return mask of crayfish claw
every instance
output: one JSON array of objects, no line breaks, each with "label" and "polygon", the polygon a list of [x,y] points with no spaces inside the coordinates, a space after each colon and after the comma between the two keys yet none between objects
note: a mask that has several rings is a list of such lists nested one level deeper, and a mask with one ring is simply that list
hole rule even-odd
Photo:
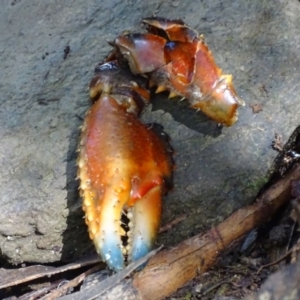
[{"label": "crayfish claw", "polygon": [[217,122],[227,126],[233,125],[238,120],[238,107],[244,105],[243,101],[239,99],[233,86],[231,75],[222,74],[222,70],[217,66],[212,54],[205,42],[203,35],[199,35],[195,30],[189,27],[181,20],[170,20],[163,18],[153,17],[144,19],[143,22],[146,26],[147,33],[140,33],[121,35],[115,41],[115,51],[121,54],[128,63],[130,68],[133,73],[148,76],[151,86],[158,85],[156,93],[160,92],[166,89],[170,91],[170,98],[176,95],[183,97],[188,100],[191,106],[196,109],[201,109],[202,112]]},{"label": "crayfish claw", "polygon": [[167,140],[159,133],[157,128],[153,130],[139,120],[138,115],[149,102],[149,93],[140,82],[139,78],[119,68],[117,63],[112,61],[98,67],[90,85],[90,95],[94,98],[95,102],[86,115],[82,130],[79,150],[78,165],[79,169],[78,174],[80,181],[80,193],[83,199],[83,209],[85,213],[85,220],[89,229],[89,234],[95,245],[97,252],[112,270],[117,271],[122,270],[128,261],[135,260],[148,253],[153,246],[158,231],[161,214],[161,198],[168,189],[173,169],[173,164],[171,147],[167,145]]},{"label": "crayfish claw", "polygon": [[147,33],[133,33],[125,32],[108,44],[115,48],[106,58],[103,64],[96,67],[94,76],[90,83],[90,96],[93,100],[93,105],[87,113],[82,128],[78,160],[78,177],[80,181],[80,194],[83,199],[83,208],[90,237],[94,242],[97,252],[112,270],[119,271],[129,262],[137,260],[148,253],[153,247],[159,228],[162,209],[162,196],[172,188],[172,175],[174,164],[172,157],[173,150],[169,143],[169,138],[158,124],[145,125],[137,118],[150,101],[150,93],[146,88],[145,77],[149,79],[148,87],[157,87],[156,94],[168,90],[170,99],[177,96],[187,100],[196,111],[200,110],[218,123],[229,126],[237,121],[238,113],[237,109],[245,103],[238,97],[232,83],[232,76],[223,73],[216,64],[212,54],[201,35],[181,21],[155,17],[142,20],[146,27]]}]

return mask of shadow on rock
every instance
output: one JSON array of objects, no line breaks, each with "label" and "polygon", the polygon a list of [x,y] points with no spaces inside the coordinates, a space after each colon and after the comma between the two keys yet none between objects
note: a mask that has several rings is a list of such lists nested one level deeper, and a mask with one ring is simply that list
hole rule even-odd
[{"label": "shadow on rock", "polygon": [[67,228],[63,235],[63,246],[61,260],[65,262],[74,260],[86,254],[93,253],[95,252],[87,231],[87,227],[84,220],[84,213],[82,210],[82,203],[79,194],[79,183],[76,179],[77,173],[77,164],[76,166],[77,154],[76,150],[77,148],[80,134],[80,130],[78,127],[79,123],[83,123],[81,119],[72,131],[70,138],[69,148],[67,156],[66,174],[67,206],[69,213],[67,219]]},{"label": "shadow on rock", "polygon": [[222,126],[219,126],[217,123],[206,116],[201,112],[191,108],[187,100],[181,101],[179,97],[172,99],[168,99],[167,95],[164,92],[163,94],[155,95],[151,103],[153,111],[158,110],[162,110],[171,114],[174,120],[184,125],[189,128],[205,135],[213,137],[218,137],[222,132]]}]

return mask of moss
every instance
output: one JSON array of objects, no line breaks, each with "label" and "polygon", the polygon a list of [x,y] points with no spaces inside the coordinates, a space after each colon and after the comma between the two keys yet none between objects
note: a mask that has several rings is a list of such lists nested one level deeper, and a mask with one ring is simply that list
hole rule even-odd
[{"label": "moss", "polygon": [[181,299],[186,300],[191,300],[192,298],[192,294],[190,292],[186,292],[188,293]]},{"label": "moss", "polygon": [[264,176],[256,178],[258,179],[254,179],[252,180],[247,182],[246,185],[247,188],[253,190],[257,192],[268,182],[269,178],[270,177],[266,175]]},{"label": "moss", "polygon": [[227,42],[232,42],[234,39],[234,37],[230,35],[227,37]]}]

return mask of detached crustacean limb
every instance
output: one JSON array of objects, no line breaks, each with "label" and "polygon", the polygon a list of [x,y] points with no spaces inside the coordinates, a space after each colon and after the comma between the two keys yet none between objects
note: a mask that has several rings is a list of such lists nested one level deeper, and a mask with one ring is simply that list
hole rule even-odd
[{"label": "detached crustacean limb", "polygon": [[114,42],[116,56],[123,57],[128,61],[131,71],[135,74],[143,74],[149,77],[151,85],[157,85],[157,93],[166,90],[170,91],[170,98],[178,95],[187,99],[193,108],[202,110],[204,114],[208,116],[219,123],[229,126],[233,125],[238,119],[238,107],[245,104],[238,97],[232,83],[232,75],[228,75],[222,74],[222,70],[217,66],[211,52],[205,42],[203,36],[198,36],[198,33],[179,20],[170,20],[156,17],[143,20],[148,32],[143,34],[131,33],[119,36]]},{"label": "detached crustacean limb", "polygon": [[118,64],[113,61],[97,67],[95,75],[90,84],[90,96],[96,100],[86,115],[82,130],[79,150],[78,165],[78,176],[80,180],[80,190],[83,201],[83,208],[90,237],[93,241],[98,252],[111,269],[117,271],[123,268],[126,261],[136,260],[149,252],[153,246],[160,224],[162,195],[171,187],[173,166],[172,155],[172,150],[163,136],[159,136],[156,131],[140,122],[138,115],[149,101],[149,92],[132,81],[136,79],[132,74],[119,69]]}]

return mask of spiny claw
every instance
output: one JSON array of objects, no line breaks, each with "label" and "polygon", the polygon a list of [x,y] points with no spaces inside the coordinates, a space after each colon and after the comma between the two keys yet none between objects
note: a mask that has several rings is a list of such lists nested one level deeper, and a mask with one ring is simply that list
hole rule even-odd
[{"label": "spiny claw", "polygon": [[90,83],[90,92],[96,101],[86,115],[82,131],[78,161],[81,195],[83,199],[83,209],[85,213],[90,236],[93,241],[98,252],[111,269],[117,271],[123,268],[127,261],[135,260],[147,254],[153,246],[159,228],[161,213],[161,197],[168,190],[172,176],[173,165],[170,148],[164,138],[158,134],[156,129],[142,124],[137,116],[149,101],[149,94],[139,83],[139,79],[119,69],[116,62],[110,62],[96,68],[96,74]]},{"label": "spiny claw", "polygon": [[203,36],[199,36],[197,32],[189,27],[180,20],[170,20],[162,18],[154,17],[143,20],[148,32],[143,34],[127,34],[119,36],[114,43],[117,52],[121,54],[128,61],[131,71],[136,74],[147,75],[152,85],[154,84],[158,86],[158,92],[168,89],[172,96],[176,94],[187,99],[193,108],[198,109],[217,122],[225,125],[230,126],[236,122],[238,118],[238,107],[244,105],[243,101],[239,99],[233,86],[231,75],[226,75],[222,74],[222,70],[217,66],[211,52],[205,42]]}]

